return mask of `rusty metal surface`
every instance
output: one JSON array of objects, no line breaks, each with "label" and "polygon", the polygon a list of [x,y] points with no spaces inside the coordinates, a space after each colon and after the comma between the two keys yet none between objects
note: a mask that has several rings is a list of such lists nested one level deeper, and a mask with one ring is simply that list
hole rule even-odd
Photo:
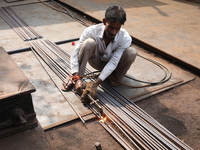
[{"label": "rusty metal surface", "polygon": [[0,47],[0,99],[1,101],[6,99],[7,98],[15,97],[17,96],[26,94],[31,93],[35,91],[35,89],[34,87],[28,79],[18,67],[14,62],[12,59],[3,48],[4,47]]},{"label": "rusty metal surface", "polygon": [[[53,83],[32,52],[28,52],[15,54],[10,56],[31,82],[37,90],[32,95],[33,99],[33,103],[37,117],[43,129],[45,130],[72,120],[77,118],[76,114],[70,106],[67,101],[70,100],[73,105],[78,112],[83,116],[91,113],[91,111],[87,108],[83,106],[79,99],[75,96],[73,92],[64,93],[66,99],[62,95],[57,88]],[[43,35],[43,39],[47,39],[51,40],[55,42],[78,37],[85,27],[76,22],[65,14],[55,11],[43,4],[39,3],[33,3],[35,4],[17,6],[12,8],[32,27],[39,33]],[[0,36],[0,45],[3,46],[6,51],[27,47],[29,46],[29,43],[22,40],[20,38],[0,17],[0,34],[5,36]],[[51,73],[51,70],[47,70],[53,77],[56,82],[58,87],[60,87],[62,83],[56,76]],[[34,0],[29,0],[29,2],[34,2]],[[4,4],[1,0],[0,5]]]},{"label": "rusty metal surface", "polygon": [[[30,80],[35,87],[37,91],[32,94],[33,98],[33,102],[37,117],[43,129],[48,129],[61,124],[77,118],[77,116],[69,106],[67,102],[53,83],[39,63],[37,59],[34,56],[32,52],[25,52],[11,55],[12,58],[20,68],[23,72]],[[12,7],[25,21],[37,30],[37,32],[45,37],[42,39],[47,39],[55,42],[73,38],[76,38],[80,36],[85,27],[67,16],[67,15],[57,12],[42,4],[36,3],[38,4],[24,5],[20,6]],[[176,86],[181,80],[183,84],[194,78],[190,74],[171,64],[164,62],[162,62],[166,65],[172,70],[174,78],[168,83],[165,85],[157,86],[150,89],[140,89],[124,88],[124,86],[118,87],[121,93],[125,94],[128,98],[133,98],[133,96],[139,96],[138,100],[142,99],[141,95],[144,94],[147,96],[146,91],[152,95],[154,90],[160,92],[169,89],[169,85]],[[15,32],[10,29],[9,26],[0,19],[0,33],[5,36],[0,37],[0,43],[7,51],[21,48],[28,47],[28,43],[23,41],[17,36]],[[160,78],[160,73],[156,67],[155,70],[152,64],[151,66],[140,59],[137,59],[133,67],[131,67],[129,74],[137,78],[140,77],[145,80],[150,78],[152,80]],[[79,113],[86,114],[91,112],[88,109],[84,107],[78,98],[71,92],[65,92],[65,97],[72,103],[75,108]],[[70,54],[75,47],[69,43],[68,44],[58,45]],[[52,72],[51,70],[47,70],[52,76],[55,80],[59,88],[62,83]],[[143,68],[146,68],[145,64],[149,66],[148,70]],[[146,71],[148,72],[141,72],[141,70]],[[162,61],[160,58],[158,61]],[[143,64],[144,66],[139,65]],[[155,71],[157,72],[155,75]]]},{"label": "rusty metal surface", "polygon": [[66,3],[71,6],[82,11],[91,16],[100,20],[104,17],[104,13],[107,8],[112,4],[117,4],[123,7],[127,13],[127,21],[125,24],[124,28],[134,37],[160,50],[158,51],[165,54],[169,57],[175,58],[179,61],[187,65],[188,64],[198,72],[200,72],[200,50],[200,42],[199,38],[200,32],[200,23],[197,18],[200,18],[200,4],[190,2],[186,1],[180,1],[160,0],[156,1],[152,0],[148,0],[144,2],[133,0],[116,1],[110,0],[106,1],[88,0],[82,0],[81,3],[77,0],[59,0],[62,2]]},{"label": "rusty metal surface", "polygon": [[[79,23],[78,23],[68,16],[67,15],[57,11],[41,3],[35,3],[33,4],[16,6],[11,8],[24,20],[24,21],[38,33],[43,36],[43,39],[47,39],[52,41],[55,42],[79,37],[81,32],[85,29],[85,27]],[[7,24],[0,16],[0,29],[1,35],[5,35],[4,36],[0,36],[0,45],[7,51],[11,50],[24,48],[29,47],[29,46],[28,42],[25,42],[21,39],[19,37]],[[6,5],[4,1],[0,1],[0,6],[4,6]],[[34,2],[37,0],[28,0],[23,2]]]}]

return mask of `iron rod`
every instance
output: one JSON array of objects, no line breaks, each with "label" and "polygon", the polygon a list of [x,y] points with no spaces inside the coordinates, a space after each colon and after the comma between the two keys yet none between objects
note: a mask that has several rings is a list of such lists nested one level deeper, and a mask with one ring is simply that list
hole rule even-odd
[{"label": "iron rod", "polygon": [[[137,149],[166,149],[164,150],[171,149],[192,149],[181,141],[149,115],[123,95],[115,89],[111,87],[108,83],[104,82],[98,87],[97,97],[99,100],[98,104],[101,106],[104,112],[109,119],[118,129],[131,144]],[[67,74],[71,74],[70,69],[70,55],[66,52],[60,48],[54,43],[48,40],[44,41],[39,42],[35,45],[41,52],[41,57],[45,57],[46,63],[50,63],[49,65],[57,75],[61,76],[63,80]],[[100,124],[122,145],[128,149],[132,147],[122,138],[118,134],[114,129],[108,122],[102,124],[100,119]],[[87,74],[91,73],[86,67],[86,72]],[[89,79],[93,81],[95,77],[89,77]],[[72,92],[76,93],[73,89]],[[98,115],[97,111],[95,115]]]}]

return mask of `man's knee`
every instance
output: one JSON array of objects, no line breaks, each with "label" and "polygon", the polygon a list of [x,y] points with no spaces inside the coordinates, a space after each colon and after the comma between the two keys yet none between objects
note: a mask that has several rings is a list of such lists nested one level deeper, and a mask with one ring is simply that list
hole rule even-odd
[{"label": "man's knee", "polygon": [[84,47],[87,49],[94,49],[96,47],[96,43],[94,39],[90,38],[86,39],[83,43]]},{"label": "man's knee", "polygon": [[134,62],[137,55],[137,52],[135,48],[131,47],[127,48],[124,52],[125,57],[124,55],[124,57],[129,61]]}]

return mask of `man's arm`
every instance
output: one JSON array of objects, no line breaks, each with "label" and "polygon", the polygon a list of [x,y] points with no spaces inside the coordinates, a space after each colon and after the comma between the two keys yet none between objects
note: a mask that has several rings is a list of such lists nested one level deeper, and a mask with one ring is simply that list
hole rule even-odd
[{"label": "man's arm", "polygon": [[99,78],[97,78],[96,81],[93,82],[96,83],[98,87],[98,85],[103,81]]},{"label": "man's arm", "polygon": [[79,52],[82,46],[83,42],[87,39],[91,37],[90,32],[91,28],[90,30],[90,27],[88,27],[83,31],[82,35],[81,35],[79,40],[73,51],[71,55],[70,62],[71,72],[72,74],[76,74],[77,75],[79,71],[79,64],[78,60]]}]

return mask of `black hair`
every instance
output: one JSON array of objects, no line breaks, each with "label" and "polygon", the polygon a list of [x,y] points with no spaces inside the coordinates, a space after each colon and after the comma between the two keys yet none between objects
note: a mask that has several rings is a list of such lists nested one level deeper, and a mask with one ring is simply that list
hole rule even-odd
[{"label": "black hair", "polygon": [[114,22],[118,21],[122,24],[124,24],[126,20],[126,13],[122,7],[115,5],[110,6],[106,11],[105,14],[105,19],[108,21]]}]

